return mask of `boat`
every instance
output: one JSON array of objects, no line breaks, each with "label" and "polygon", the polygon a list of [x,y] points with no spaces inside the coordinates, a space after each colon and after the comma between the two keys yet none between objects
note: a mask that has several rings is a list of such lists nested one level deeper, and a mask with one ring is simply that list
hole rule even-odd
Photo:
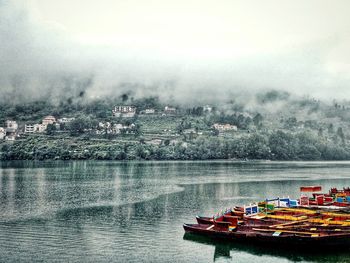
[{"label": "boat", "polygon": [[[321,186],[302,186],[300,188],[301,196],[298,202],[300,206],[305,207],[315,207],[313,206],[322,207],[350,207],[350,187],[345,188],[344,186],[343,190],[339,190],[336,188],[331,188],[328,193],[319,193],[323,190]],[[305,193],[312,193],[311,197]]]},{"label": "boat", "polygon": [[230,209],[226,209],[226,210],[216,214],[216,215],[209,217],[196,215],[196,219],[199,225],[200,224],[213,224],[214,220],[221,221],[224,219],[224,216],[234,216],[238,217],[238,219],[242,220],[246,212],[245,213],[244,207],[241,207],[237,206],[235,207]]},{"label": "boat", "polygon": [[299,246],[325,247],[329,248],[333,246],[340,247],[348,247],[350,244],[350,232],[319,230],[310,230],[308,231],[301,229],[294,230],[263,227],[241,226],[232,226],[227,222],[221,222],[213,225],[201,224],[184,224],[183,227],[186,233],[196,234],[206,236],[215,239],[220,239],[240,242],[267,243],[276,245]]},{"label": "boat", "polygon": [[300,192],[317,192],[322,191],[322,187],[320,186],[301,186],[300,188]]},{"label": "boat", "polygon": [[323,189],[319,186],[304,186],[299,189],[303,192],[311,192],[314,197],[302,196],[299,200],[287,198],[281,198],[265,199],[264,201],[240,207],[235,207],[231,209],[227,209],[211,217],[196,216],[197,224],[184,224],[183,226],[186,233],[198,234],[212,238],[219,238],[229,240],[245,241],[263,243],[270,243],[279,245],[284,244],[290,246],[312,246],[317,247],[324,246],[328,247],[333,246],[350,246],[350,205],[347,193],[350,189],[346,188],[339,190],[332,188],[329,194],[316,193]]}]

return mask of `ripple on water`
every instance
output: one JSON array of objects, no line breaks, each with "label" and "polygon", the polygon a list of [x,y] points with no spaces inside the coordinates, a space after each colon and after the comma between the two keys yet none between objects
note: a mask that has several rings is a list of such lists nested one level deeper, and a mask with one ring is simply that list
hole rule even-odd
[{"label": "ripple on water", "polygon": [[[223,208],[265,198],[267,193],[271,196],[285,195],[287,188],[291,196],[298,195],[300,184],[321,184],[324,188],[350,186],[350,164],[324,164],[264,163],[256,164],[252,163],[236,164],[221,162],[132,163],[98,162],[76,162],[37,168],[31,167],[20,171],[16,168],[0,170],[0,259],[5,262],[49,261],[72,262],[209,262],[214,260],[221,261],[248,262],[305,262],[310,259],[306,257],[297,258],[283,253],[269,253],[265,251],[238,247],[223,247],[215,243],[205,243],[192,240],[184,240],[182,224],[194,222],[196,214],[211,215]],[[323,260],[317,257],[316,262],[350,262],[349,254],[341,257],[326,256]]]}]

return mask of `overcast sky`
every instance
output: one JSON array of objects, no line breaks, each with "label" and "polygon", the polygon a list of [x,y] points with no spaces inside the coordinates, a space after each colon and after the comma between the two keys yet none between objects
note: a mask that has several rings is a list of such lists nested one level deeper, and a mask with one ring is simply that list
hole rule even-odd
[{"label": "overcast sky", "polygon": [[[89,96],[99,96],[119,93],[131,87],[123,83],[132,83],[135,94],[139,96],[161,93],[165,97],[169,96],[179,100],[191,98],[219,99],[242,92],[252,93],[265,89],[282,89],[302,95],[307,94],[322,98],[350,98],[350,53],[348,49],[350,45],[350,1],[294,0],[237,1],[233,0],[200,1],[186,0],[59,0],[0,0],[0,53],[2,57],[0,79],[2,93],[16,89],[35,96],[53,88],[58,96],[63,88],[69,91],[69,85],[86,89]],[[62,78],[74,81],[62,82]]]}]

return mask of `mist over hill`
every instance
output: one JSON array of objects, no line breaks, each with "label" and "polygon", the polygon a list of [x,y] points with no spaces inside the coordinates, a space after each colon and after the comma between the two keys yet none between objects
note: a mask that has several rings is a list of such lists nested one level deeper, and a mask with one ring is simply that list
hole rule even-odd
[{"label": "mist over hill", "polygon": [[[181,44],[176,51],[171,43],[161,41],[148,45],[135,41],[129,45],[125,43],[127,36],[122,34],[118,41],[96,44],[79,41],[69,30],[57,22],[45,19],[40,12],[39,1],[18,1],[0,0],[0,58],[0,101],[7,102],[20,103],[44,99],[56,103],[70,99],[89,101],[110,97],[118,97],[125,93],[130,93],[136,99],[148,97],[157,97],[165,103],[185,104],[224,103],[231,99],[246,104],[248,108],[262,105],[266,108],[276,109],[275,105],[279,104],[283,105],[283,100],[276,100],[275,104],[262,99],[257,103],[256,96],[270,90],[280,90],[289,94],[304,97],[326,100],[331,103],[333,99],[340,100],[350,95],[348,90],[349,76],[346,66],[347,62],[346,49],[349,38],[343,27],[343,23],[332,22],[320,32],[315,31],[310,25],[305,24],[306,31],[313,29],[309,39],[295,38],[282,45],[277,41],[266,44],[252,43],[249,50],[237,52],[241,46],[223,47],[222,36],[232,37],[232,43],[237,43],[242,37],[239,33],[223,32],[217,42],[199,41],[203,37],[214,33],[208,28],[201,28],[197,24],[193,29],[202,29],[205,35],[197,37],[195,45],[178,38]],[[348,2],[339,1],[330,12],[346,9]],[[283,32],[276,29],[275,39],[289,37],[289,32]],[[312,15],[316,22],[321,20],[323,12],[315,12],[303,15]],[[239,25],[247,29],[247,34],[250,32],[245,20]],[[232,21],[228,21],[227,27],[239,26]],[[237,6],[238,10],[246,11],[246,5]],[[339,12],[339,20],[343,22],[343,12]],[[176,25],[176,21],[164,21],[170,23]],[[250,37],[257,37],[252,31]],[[222,7],[230,4],[222,2]],[[129,24],[121,24],[127,29]],[[297,32],[304,36],[305,32]]]},{"label": "mist over hill", "polygon": [[[103,0],[98,3],[94,1],[0,0],[0,126],[1,130],[0,159],[168,159],[261,159],[284,160],[350,160],[350,102],[349,35],[350,21],[348,17],[349,1],[312,0],[305,2],[270,0],[264,2],[254,1],[203,0],[199,6],[197,0],[171,1],[154,0],[151,4],[134,0],[126,1]],[[132,109],[132,118],[115,117],[112,111],[117,106]],[[43,124],[46,115],[53,123]],[[59,123],[59,117],[68,123]]]}]

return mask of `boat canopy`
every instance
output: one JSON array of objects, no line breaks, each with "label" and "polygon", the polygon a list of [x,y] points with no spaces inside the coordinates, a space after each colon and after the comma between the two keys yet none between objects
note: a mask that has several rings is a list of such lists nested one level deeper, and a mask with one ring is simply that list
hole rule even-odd
[{"label": "boat canopy", "polygon": [[270,199],[266,199],[266,204],[269,204],[274,206],[275,207],[295,207],[299,205],[297,200],[293,199],[291,199],[288,197],[281,197],[283,198],[278,197],[276,198]]},{"label": "boat canopy", "polygon": [[258,213],[259,211],[258,205],[254,204],[253,205],[251,204],[248,206],[244,206],[244,213],[247,215],[253,215]]}]

